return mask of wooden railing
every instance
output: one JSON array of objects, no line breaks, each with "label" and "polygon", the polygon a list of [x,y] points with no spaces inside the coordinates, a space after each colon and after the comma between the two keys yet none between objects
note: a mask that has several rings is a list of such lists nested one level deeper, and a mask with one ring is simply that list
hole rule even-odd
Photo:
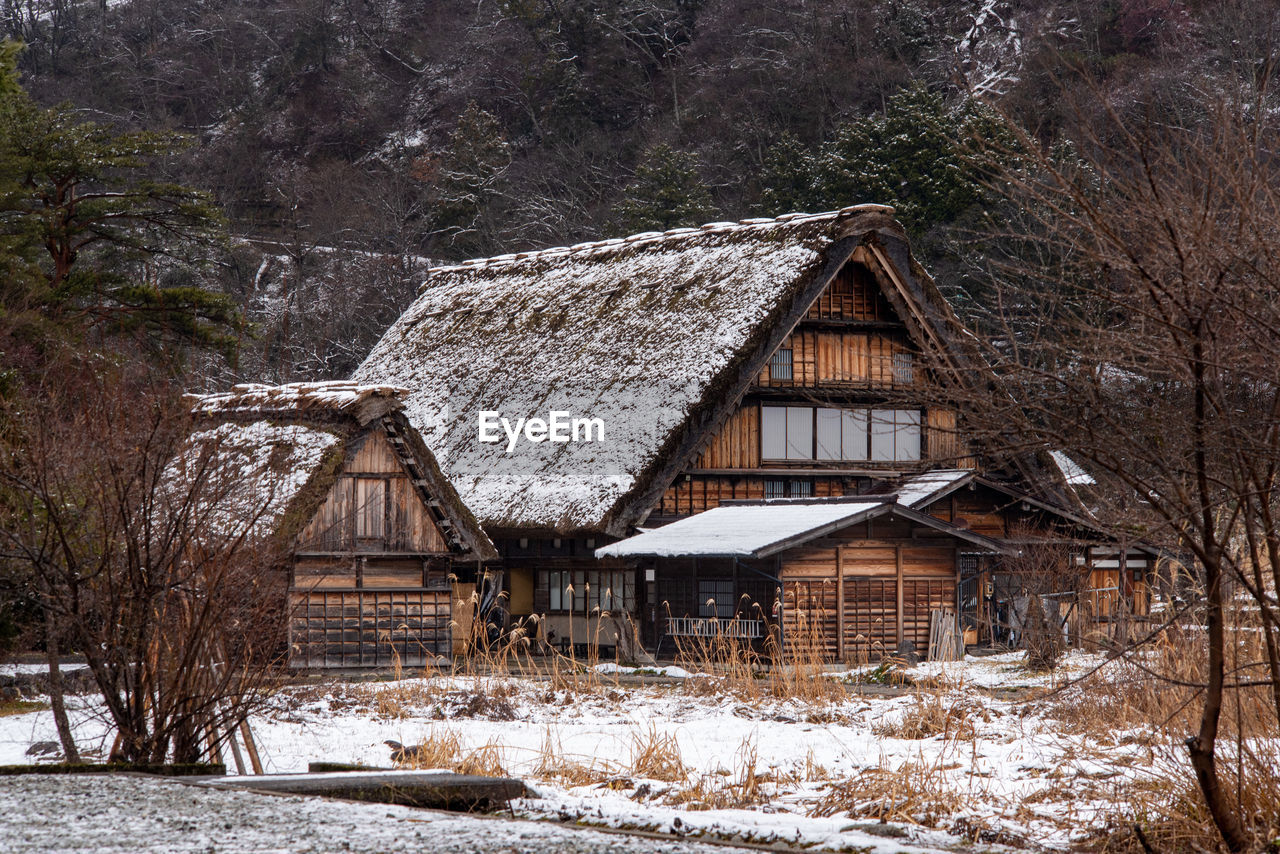
[{"label": "wooden railing", "polygon": [[734,618],[730,619],[681,617],[669,617],[667,623],[666,634],[671,636],[686,637],[722,637],[742,639],[756,639],[764,636],[764,624],[762,620]]}]

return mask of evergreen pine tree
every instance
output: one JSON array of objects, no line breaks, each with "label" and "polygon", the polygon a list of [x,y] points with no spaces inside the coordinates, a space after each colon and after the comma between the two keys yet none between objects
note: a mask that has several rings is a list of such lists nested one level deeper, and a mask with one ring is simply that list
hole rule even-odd
[{"label": "evergreen pine tree", "polygon": [[79,119],[69,105],[42,109],[19,87],[15,67],[19,46],[9,43],[0,47],[0,272],[5,276],[0,295],[1,346],[7,351],[17,339],[41,347],[41,341],[124,335],[160,350],[173,342],[230,346],[240,322],[230,299],[192,284],[188,271],[225,238],[224,221],[209,194],[153,177],[157,161],[175,154],[189,143],[185,137],[173,133],[121,132]]},{"label": "evergreen pine tree", "polygon": [[937,225],[952,222],[981,198],[989,156],[982,153],[982,143],[1001,134],[1001,124],[984,106],[970,100],[957,107],[949,107],[941,95],[928,91],[923,85],[914,85],[892,96],[887,103],[886,112],[842,125],[815,158],[814,199],[822,209],[869,202],[893,205],[899,218],[912,233],[923,234]]},{"label": "evergreen pine tree", "polygon": [[466,236],[476,231],[479,221],[489,204],[500,195],[502,178],[511,161],[510,147],[496,118],[473,102],[467,106],[450,138],[449,146],[438,160],[439,168],[426,175],[432,183],[433,223],[434,231],[447,235],[451,243],[467,246]]},{"label": "evergreen pine tree", "polygon": [[634,178],[624,191],[623,198],[614,211],[617,225],[626,232],[661,231],[678,227],[695,226],[714,218],[716,211],[709,192],[699,176],[696,158],[689,153],[678,151],[665,144],[661,144],[647,151],[636,170]]}]

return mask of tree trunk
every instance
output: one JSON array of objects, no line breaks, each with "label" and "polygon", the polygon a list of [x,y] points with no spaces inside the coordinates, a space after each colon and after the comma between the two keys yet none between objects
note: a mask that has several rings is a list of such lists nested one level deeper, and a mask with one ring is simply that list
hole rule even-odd
[{"label": "tree trunk", "polygon": [[59,645],[52,617],[46,612],[46,652],[49,671],[48,680],[51,707],[53,712],[56,727],[66,761],[73,764],[81,763],[81,758],[75,744],[66,710],[64,688],[59,663]]},{"label": "tree trunk", "polygon": [[1196,778],[1219,833],[1230,851],[1239,852],[1247,850],[1249,843],[1236,813],[1228,802],[1226,794],[1220,785],[1216,769],[1215,749],[1224,690],[1224,628],[1221,565],[1220,559],[1205,560],[1207,594],[1206,601],[1206,618],[1208,634],[1208,681],[1199,732],[1186,741]]}]

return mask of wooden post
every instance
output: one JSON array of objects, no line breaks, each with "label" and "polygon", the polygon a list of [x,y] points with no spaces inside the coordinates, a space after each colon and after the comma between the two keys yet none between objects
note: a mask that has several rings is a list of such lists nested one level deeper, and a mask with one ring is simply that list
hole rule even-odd
[{"label": "wooden post", "polygon": [[905,638],[904,615],[904,585],[902,545],[895,545],[896,581],[897,618],[897,642],[900,646]]},{"label": "wooden post", "polygon": [[247,720],[241,720],[239,727],[251,765],[255,774],[262,775],[264,771],[258,751]]},{"label": "wooden post", "polygon": [[837,631],[836,644],[837,660],[842,663],[845,661],[845,598],[844,575],[844,562],[845,546],[836,546],[836,583]]}]

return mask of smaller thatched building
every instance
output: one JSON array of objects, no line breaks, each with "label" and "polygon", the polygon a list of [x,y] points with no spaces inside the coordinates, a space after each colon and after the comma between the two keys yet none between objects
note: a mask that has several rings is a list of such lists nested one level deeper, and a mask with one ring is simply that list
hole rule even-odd
[{"label": "smaller thatched building", "polygon": [[496,556],[493,545],[442,474],[433,457],[402,412],[402,390],[391,386],[328,382],[279,385],[238,385],[227,393],[190,396],[197,425],[191,445],[215,450],[219,467],[237,479],[232,504],[260,534],[272,537],[286,552],[289,577],[289,665],[297,667],[423,666],[451,656],[453,649],[452,581],[473,575],[481,562]]}]

